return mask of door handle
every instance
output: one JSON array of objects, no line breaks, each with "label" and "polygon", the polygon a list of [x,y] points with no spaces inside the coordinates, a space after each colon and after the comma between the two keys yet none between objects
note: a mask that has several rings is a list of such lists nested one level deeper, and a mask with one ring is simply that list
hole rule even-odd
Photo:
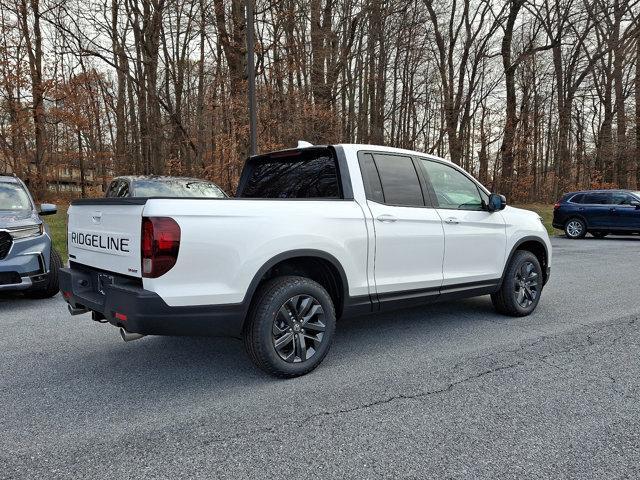
[{"label": "door handle", "polygon": [[384,223],[391,223],[395,222],[399,219],[398,218],[392,215],[384,214],[383,215],[379,215],[376,219],[378,221]]},{"label": "door handle", "polygon": [[450,218],[445,219],[445,223],[450,224],[459,224],[459,220],[458,219],[453,217],[448,217]]}]

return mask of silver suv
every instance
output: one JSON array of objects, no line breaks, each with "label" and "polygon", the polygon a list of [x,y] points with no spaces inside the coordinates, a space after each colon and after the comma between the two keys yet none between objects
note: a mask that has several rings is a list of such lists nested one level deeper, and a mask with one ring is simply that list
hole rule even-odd
[{"label": "silver suv", "polygon": [[8,291],[21,291],[34,298],[46,298],[54,296],[59,290],[58,281],[58,272],[62,263],[59,255],[53,248],[48,227],[39,216],[57,214],[57,207],[52,204],[41,204],[39,210],[36,207],[26,185],[15,176],[0,176],[0,293]]}]

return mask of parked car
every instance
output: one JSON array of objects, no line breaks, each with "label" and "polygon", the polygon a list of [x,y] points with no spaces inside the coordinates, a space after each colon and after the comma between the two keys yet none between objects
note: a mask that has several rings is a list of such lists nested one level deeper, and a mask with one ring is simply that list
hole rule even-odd
[{"label": "parked car", "polygon": [[640,232],[640,192],[625,190],[591,190],[572,192],[564,195],[559,202],[554,205],[553,227],[564,230],[567,237],[571,239],[583,238],[588,233],[597,238],[603,238],[609,234],[626,235]]},{"label": "parked car", "polygon": [[184,177],[158,176],[124,176],[113,179],[106,191],[105,196],[109,198],[140,197],[150,198],[153,197],[186,197],[209,198],[223,198],[227,197],[226,193],[215,183],[201,179]]},{"label": "parked car", "polygon": [[468,174],[450,162],[418,152],[376,146],[338,145],[293,149],[252,157],[245,164],[235,199],[90,199],[74,201],[70,208],[68,230],[70,267],[61,271],[61,288],[72,315],[91,311],[93,319],[119,326],[125,341],[145,335],[223,335],[243,338],[249,356],[259,367],[276,376],[291,377],[308,373],[323,360],[332,342],[337,318],[490,293],[495,308],[506,315],[525,316],[534,311],[551,272],[551,243],[539,216],[532,212],[506,206],[505,197],[491,193]]},{"label": "parked car", "polygon": [[28,296],[36,298],[48,298],[58,293],[58,274],[62,264],[60,256],[53,248],[48,227],[39,216],[56,214],[57,208],[52,204],[41,204],[38,211],[26,185],[15,176],[0,176],[0,292],[21,291]]}]

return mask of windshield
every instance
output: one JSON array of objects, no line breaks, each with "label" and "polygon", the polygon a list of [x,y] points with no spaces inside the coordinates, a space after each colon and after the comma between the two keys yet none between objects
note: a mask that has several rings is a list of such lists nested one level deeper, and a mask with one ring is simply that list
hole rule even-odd
[{"label": "windshield", "polygon": [[18,211],[31,210],[32,206],[28,195],[21,185],[14,183],[0,183],[0,210],[9,211]]},{"label": "windshield", "polygon": [[185,197],[208,198],[223,198],[227,196],[218,186],[210,182],[198,180],[188,181],[190,180],[165,180],[161,181],[147,180],[139,180],[135,182],[134,191],[134,196],[139,197]]}]

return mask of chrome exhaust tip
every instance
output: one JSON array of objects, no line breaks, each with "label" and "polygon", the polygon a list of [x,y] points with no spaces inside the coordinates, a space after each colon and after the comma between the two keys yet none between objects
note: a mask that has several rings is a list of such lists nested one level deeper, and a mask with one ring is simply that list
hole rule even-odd
[{"label": "chrome exhaust tip", "polygon": [[69,304],[67,304],[69,312],[72,316],[84,314],[89,312],[89,309],[85,308],[79,308],[73,307]]},{"label": "chrome exhaust tip", "polygon": [[131,333],[122,328],[120,328],[120,334],[122,338],[125,342],[128,342],[140,339],[146,336],[138,333]]}]

